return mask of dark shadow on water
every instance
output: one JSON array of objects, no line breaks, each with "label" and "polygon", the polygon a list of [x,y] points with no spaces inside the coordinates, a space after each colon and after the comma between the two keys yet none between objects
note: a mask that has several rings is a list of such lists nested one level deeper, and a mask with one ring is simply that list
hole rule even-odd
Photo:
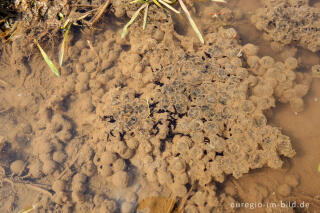
[{"label": "dark shadow on water", "polygon": [[311,6],[315,6],[313,5],[319,2],[319,0],[309,0],[309,5]]},{"label": "dark shadow on water", "polygon": [[188,21],[183,19],[185,19],[185,17],[181,15],[172,14],[173,21],[174,25],[174,30],[180,35],[185,35],[187,34],[188,26]]}]

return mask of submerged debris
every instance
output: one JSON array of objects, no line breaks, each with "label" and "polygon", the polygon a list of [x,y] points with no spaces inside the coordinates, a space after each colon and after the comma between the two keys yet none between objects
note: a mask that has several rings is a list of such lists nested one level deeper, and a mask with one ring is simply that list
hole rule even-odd
[{"label": "submerged debris", "polygon": [[34,39],[35,44],[36,44],[40,51],[43,58],[47,64],[49,66],[51,70],[55,75],[59,77],[60,76],[60,72],[59,71],[54,64],[50,59],[46,53],[42,48],[38,42],[38,41]]},{"label": "submerged debris", "polygon": [[[159,8],[163,8],[162,5],[163,5],[170,10],[176,13],[181,13],[169,4],[173,4],[177,1],[166,0],[162,1],[163,0],[156,1],[158,0],[135,0],[130,3],[134,3],[138,2],[142,4],[135,12],[132,16],[130,20],[124,27],[120,38],[124,38],[127,33],[127,29],[135,20],[138,16],[141,10],[145,10],[143,22],[143,29],[145,29],[147,17],[148,9],[150,4],[154,4],[158,6]],[[183,1],[184,0],[178,0],[179,3],[186,16],[192,27],[199,39],[202,44],[204,44],[204,40],[197,26],[193,20],[186,6]]]}]

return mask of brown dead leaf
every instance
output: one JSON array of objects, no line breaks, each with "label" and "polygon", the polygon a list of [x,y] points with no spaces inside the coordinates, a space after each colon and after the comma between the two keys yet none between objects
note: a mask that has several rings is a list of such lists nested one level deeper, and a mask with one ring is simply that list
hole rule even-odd
[{"label": "brown dead leaf", "polygon": [[173,198],[157,197],[149,197],[142,200],[138,203],[137,210],[150,209],[149,213],[182,213],[182,212],[175,209],[176,200],[172,199]]}]

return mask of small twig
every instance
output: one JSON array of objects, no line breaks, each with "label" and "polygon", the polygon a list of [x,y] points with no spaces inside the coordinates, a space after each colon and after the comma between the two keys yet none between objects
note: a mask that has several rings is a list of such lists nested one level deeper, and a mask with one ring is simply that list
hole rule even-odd
[{"label": "small twig", "polygon": [[170,204],[168,210],[168,212],[166,213],[172,213],[176,202],[176,197],[173,198],[175,199],[170,199]]},{"label": "small twig", "polygon": [[12,187],[13,189],[14,187],[14,183],[11,179],[5,178],[4,177],[1,181],[1,182],[5,182],[9,183]]},{"label": "small twig", "polygon": [[[69,169],[70,171],[70,169],[75,163],[78,159],[81,153],[81,150],[84,146],[83,142],[80,146],[80,148],[79,148],[77,153],[73,159],[71,159],[70,163],[66,163],[68,164],[65,168],[59,175],[56,179],[58,179],[58,180],[62,178]],[[79,138],[83,138],[83,136],[81,137],[76,137]]]},{"label": "small twig", "polygon": [[245,192],[238,182],[235,182],[237,181],[233,179],[231,180],[232,182],[235,186],[235,187],[238,191],[238,192],[242,194],[245,193]]},{"label": "small twig", "polygon": [[88,45],[90,49],[96,56],[97,57],[99,57],[92,44],[88,39],[87,41]]},{"label": "small twig", "polygon": [[98,63],[98,68],[100,68],[100,58],[98,54],[94,48],[92,44],[88,39],[87,42],[90,49],[95,55],[97,57]]},{"label": "small twig", "polygon": [[57,178],[58,180],[62,178],[69,169],[70,171],[70,169],[78,159],[79,156],[81,152],[81,148],[78,153],[75,157],[71,162],[68,166],[67,164],[67,166],[60,174]]},{"label": "small twig", "polygon": [[189,21],[192,27],[199,39],[202,44],[204,44],[204,40],[197,26],[193,20],[186,6],[183,1],[184,0],[178,0],[179,3],[182,9],[187,17],[187,18]]},{"label": "small twig", "polygon": [[20,182],[16,182],[8,178],[3,178],[2,182],[3,181],[9,183],[10,183],[12,187],[17,184],[21,184],[27,186],[25,187],[29,187],[32,190],[37,191],[44,194],[48,195],[50,197],[54,196],[52,194],[52,193],[45,189],[36,185],[34,185],[30,183]]},{"label": "small twig", "polygon": [[184,208],[186,201],[187,203],[188,198],[192,192],[194,187],[194,184],[192,184],[191,187],[186,195],[182,198],[178,207],[178,212],[183,212],[183,206]]},{"label": "small twig", "polygon": [[88,24],[84,19],[90,15],[98,9],[96,8],[94,9],[93,9],[89,11],[78,17],[74,17],[75,15],[73,14],[75,14],[74,10],[71,11],[68,17],[64,23],[62,24],[62,28],[64,28],[70,23],[74,25],[77,25],[77,23],[75,22],[79,21],[86,22],[84,23]]},{"label": "small twig", "polygon": [[148,98],[146,96],[146,102],[148,109],[149,113],[147,117],[148,119],[150,117],[151,113],[149,102]]},{"label": "small twig", "polygon": [[10,86],[11,88],[11,85],[5,81],[1,79],[0,78],[0,83],[1,83],[6,86]]},{"label": "small twig", "polygon": [[104,5],[101,6],[99,12],[95,14],[95,15],[90,23],[91,26],[95,24],[101,17],[102,15],[110,4],[110,1],[112,0],[107,0]]},{"label": "small twig", "polygon": [[78,7],[100,7],[97,5],[83,4],[79,4],[74,6]]},{"label": "small twig", "polygon": [[54,196],[53,195],[52,193],[45,189],[41,187],[35,186],[37,185],[25,184],[24,182],[24,186],[25,185],[31,189],[35,191],[37,191],[44,194],[48,195],[50,197]]},{"label": "small twig", "polygon": [[75,20],[79,21],[86,18],[88,16],[93,12],[98,9],[94,9],[90,11],[89,11]]},{"label": "small twig", "polygon": [[0,113],[2,113],[10,111],[12,108],[12,107],[7,108],[9,109],[0,110]]}]

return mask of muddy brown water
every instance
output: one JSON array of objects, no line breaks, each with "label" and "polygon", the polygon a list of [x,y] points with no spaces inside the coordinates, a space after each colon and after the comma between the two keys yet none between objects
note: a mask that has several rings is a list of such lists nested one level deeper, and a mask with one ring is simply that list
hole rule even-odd
[{"label": "muddy brown water", "polygon": [[[238,212],[276,212],[264,205],[271,202],[279,204],[284,201],[289,206],[288,202],[309,203],[313,205],[319,205],[320,185],[320,171],[317,170],[320,165],[320,79],[315,79],[308,94],[305,98],[305,110],[297,115],[290,110],[290,106],[283,104],[278,104],[270,116],[269,123],[282,129],[282,132],[291,138],[293,147],[297,153],[295,157],[289,160],[285,159],[284,167],[278,170],[274,169],[264,168],[250,171],[249,173],[238,179],[228,177],[226,182],[218,186],[223,191],[229,187],[237,188],[238,193],[236,200],[243,205],[248,204],[256,204],[265,198],[263,207],[256,207],[250,208],[246,206],[239,207]],[[259,56],[263,56],[267,55],[281,59],[281,55],[271,49],[270,43],[262,39],[262,33],[255,29],[249,20],[250,15],[258,8],[262,7],[262,0],[228,0],[228,7],[232,9],[239,9],[245,14],[243,19],[231,25],[238,31],[241,42],[241,44],[252,43],[260,47]],[[19,193],[27,197],[19,197],[12,201],[12,196],[15,192],[10,189],[10,184],[2,185],[0,201],[3,205],[0,209],[7,212],[8,202],[17,202],[18,204],[14,210],[15,212],[33,202],[32,196],[36,196],[37,192],[34,191],[30,192],[23,188],[18,189]],[[7,100],[6,105],[20,108],[34,101],[31,97],[24,97],[24,87],[14,87],[5,91],[1,90],[1,101]],[[10,114],[10,109],[0,109],[0,135],[5,135],[11,137],[21,130],[11,128],[18,125],[16,124],[22,120],[27,120],[30,115],[26,115],[20,110],[21,118],[17,121]],[[300,69],[305,72],[310,72],[311,65],[320,64],[320,54],[311,52],[298,47],[297,55],[300,63]],[[290,199],[278,200],[273,200],[272,195],[279,190],[279,186],[287,183],[291,176],[298,181],[297,187],[293,187]],[[197,10],[201,12],[196,20],[201,29],[201,24],[210,22],[210,13],[216,12],[212,4],[200,3]],[[18,152],[7,157],[5,153],[0,154],[0,159],[8,162],[20,157],[24,154]],[[185,36],[196,37],[189,26],[185,28],[177,30]],[[23,150],[24,146],[23,143],[27,143],[28,138],[20,138],[22,144],[19,150]],[[46,89],[51,85],[43,85],[40,81],[39,85],[45,90],[40,92],[46,93]],[[48,72],[45,64],[41,61],[43,72]],[[8,72],[11,70],[1,70],[1,72]],[[75,120],[79,119],[75,113]],[[284,207],[282,212],[286,212]],[[8,190],[9,194],[4,193]],[[287,47],[289,51],[291,47]],[[9,197],[9,201],[5,200]],[[5,81],[0,83],[5,84]]]},{"label": "muddy brown water", "polygon": [[[265,186],[271,193],[277,189],[273,186],[285,183],[284,177],[289,174],[299,177],[300,184],[294,190],[297,195],[307,195],[311,197],[319,196],[320,186],[320,173],[318,170],[320,159],[320,133],[319,129],[320,121],[320,79],[314,79],[310,90],[306,98],[306,107],[304,112],[296,114],[291,111],[289,106],[280,104],[273,110],[273,114],[269,122],[274,126],[281,128],[283,132],[291,138],[293,146],[297,153],[293,159],[288,161],[282,170],[264,169],[259,169],[251,172],[238,180],[232,179],[227,181],[226,186],[231,182],[236,182],[245,189],[256,184]],[[251,43],[259,46],[259,56],[270,56],[281,59],[281,56],[271,48],[270,43],[264,40],[262,33],[252,26],[249,19],[251,14],[257,9],[263,7],[263,0],[244,0],[240,1],[228,1],[229,8],[240,9],[244,14],[245,18],[239,21],[232,26],[239,32],[242,44]],[[298,47],[297,56],[300,60],[300,69],[308,72],[312,66],[320,63],[320,53],[314,53]],[[206,16],[205,11],[208,14],[216,11],[209,6],[201,5],[205,7],[203,16]],[[252,201],[251,196],[244,193],[242,195],[243,203]],[[202,17],[199,22],[206,22],[206,18]],[[243,208],[242,211],[245,212],[249,209]],[[290,51],[291,46],[286,48]],[[311,4],[317,3],[314,0]],[[259,213],[261,210],[255,209]]]},{"label": "muddy brown water", "polygon": [[[320,121],[320,104],[319,100],[320,92],[320,79],[315,79],[312,84],[311,88],[306,98],[306,107],[304,112],[295,115],[289,108],[289,106],[279,104],[273,111],[273,115],[270,122],[273,125],[281,128],[283,132],[291,138],[293,146],[297,153],[295,157],[287,162],[284,169],[279,170],[267,169],[260,169],[244,176],[238,180],[233,180],[229,182],[237,183],[243,188],[246,193],[242,193],[242,198],[244,202],[252,202],[252,197],[249,190],[256,184],[267,188],[271,193],[277,190],[275,186],[286,182],[285,177],[288,175],[293,175],[299,178],[300,183],[293,191],[297,195],[296,200],[302,200],[309,202],[309,198],[319,197],[320,185],[320,171],[318,170],[320,159],[320,133],[319,129]],[[240,24],[235,26],[244,42],[248,42],[256,44],[260,47],[259,52],[260,55],[268,55],[275,58],[282,57],[272,50],[269,43],[262,39],[262,33],[253,28],[249,21],[245,19]],[[320,63],[320,54],[299,48],[297,54],[300,59],[301,66],[303,70],[308,70],[312,66]],[[251,13],[262,5],[262,1],[249,0],[245,1],[232,1],[234,7],[242,9],[247,15]],[[251,212],[264,212],[265,209],[254,208]],[[249,208],[242,208],[240,212],[247,212]],[[312,4],[317,1],[313,1]]]}]

